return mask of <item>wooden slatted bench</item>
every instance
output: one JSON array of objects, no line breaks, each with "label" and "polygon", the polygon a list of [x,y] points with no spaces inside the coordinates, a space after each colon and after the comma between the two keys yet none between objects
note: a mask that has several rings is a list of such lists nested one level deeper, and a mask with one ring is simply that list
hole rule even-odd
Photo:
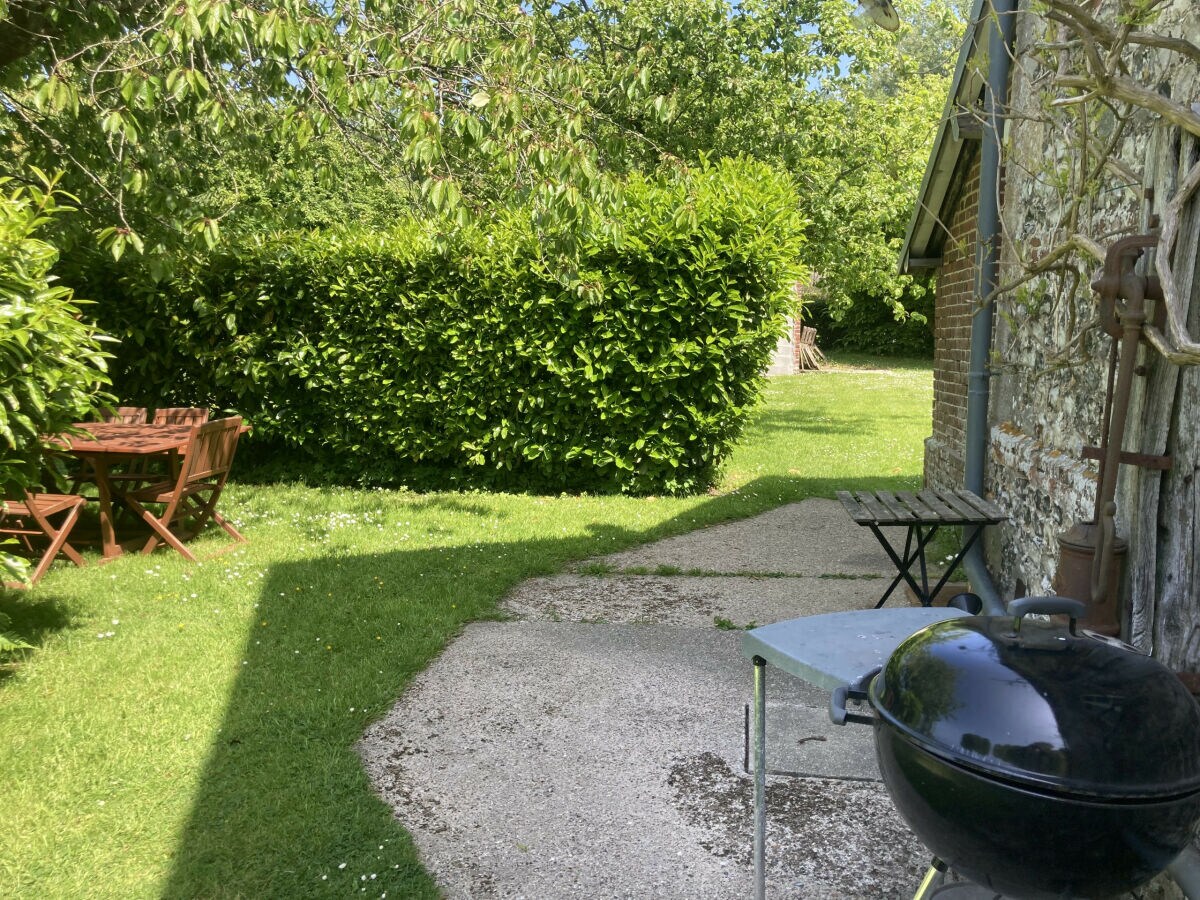
[{"label": "wooden slatted bench", "polygon": [[825,356],[816,345],[817,331],[814,327],[804,326],[800,329],[800,337],[796,347],[796,360],[799,370],[816,370],[821,368],[821,364],[826,361]]},{"label": "wooden slatted bench", "polygon": [[[927,607],[949,578],[951,573],[981,534],[984,527],[1005,521],[1007,517],[996,505],[967,490],[949,491],[928,489],[917,492],[899,492],[837,491],[837,497],[856,524],[870,528],[899,571],[877,604],[876,609],[884,604],[901,581],[907,582],[923,605]],[[925,549],[941,527],[964,526],[969,527],[961,548],[933,589],[929,589]],[[907,532],[903,554],[898,554],[880,529],[884,527],[905,527]],[[916,581],[911,571],[915,563],[919,565],[920,583]]]}]

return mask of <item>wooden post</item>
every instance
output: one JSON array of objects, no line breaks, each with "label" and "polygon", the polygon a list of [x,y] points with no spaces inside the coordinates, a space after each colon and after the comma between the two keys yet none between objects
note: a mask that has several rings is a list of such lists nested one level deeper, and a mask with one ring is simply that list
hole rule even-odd
[{"label": "wooden post", "polygon": [[[1200,552],[1197,515],[1200,493],[1196,475],[1200,468],[1200,366],[1174,366],[1145,346],[1142,352],[1147,371],[1133,398],[1136,411],[1127,443],[1146,453],[1171,455],[1174,466],[1166,473],[1131,467],[1126,470],[1121,497],[1129,527],[1130,610],[1129,635],[1132,642],[1152,653],[1170,669],[1200,671]],[[1196,150],[1196,138],[1161,125],[1147,159],[1147,182],[1160,206],[1174,194]],[[1191,300],[1187,326],[1192,335],[1200,334],[1200,280],[1197,276],[1200,217],[1194,200],[1184,214],[1173,264],[1176,291]]]},{"label": "wooden post", "polygon": [[[1154,601],[1157,590],[1157,517],[1162,474],[1129,466],[1121,474],[1118,486],[1118,505],[1128,533],[1128,640],[1142,649],[1151,650],[1153,639]],[[1166,454],[1178,370],[1143,342],[1139,361],[1146,366],[1147,376],[1136,380],[1131,396],[1126,445],[1150,453]],[[1169,197],[1174,192],[1179,167],[1166,128],[1160,126],[1153,130],[1147,149],[1144,178],[1145,195],[1141,224],[1143,231],[1148,231],[1159,206],[1159,198]],[[1144,272],[1152,271],[1153,258],[1143,260]]]}]

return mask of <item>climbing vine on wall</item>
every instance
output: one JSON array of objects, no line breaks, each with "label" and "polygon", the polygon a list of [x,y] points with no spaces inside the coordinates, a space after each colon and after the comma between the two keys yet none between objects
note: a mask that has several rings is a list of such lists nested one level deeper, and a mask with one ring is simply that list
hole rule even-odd
[{"label": "climbing vine on wall", "polygon": [[[1200,167],[1194,162],[1170,197],[1152,198],[1145,189],[1151,178],[1146,169],[1148,136],[1156,129],[1200,137],[1200,115],[1193,104],[1200,61],[1199,26],[1187,0],[1038,0],[1019,21],[1014,66],[1014,90],[1006,113],[1014,127],[1008,130],[1001,151],[1010,182],[1021,182],[1020,206],[1032,211],[1024,222],[1005,219],[1006,276],[991,294],[1027,299],[1010,306],[1030,320],[1044,315],[1047,300],[1070,336],[1047,362],[1050,367],[1072,365],[1088,357],[1083,348],[1100,323],[1090,287],[1109,243],[1122,236],[1159,225],[1158,274],[1168,276],[1181,214],[1200,181]],[[1200,363],[1200,346],[1187,335],[1185,299],[1174,296],[1172,278],[1163,277],[1167,316],[1164,328],[1147,331],[1152,344],[1165,356],[1181,363]],[[1033,283],[1044,284],[1049,290],[1022,291]],[[1159,216],[1157,223],[1148,216],[1152,203]]]}]

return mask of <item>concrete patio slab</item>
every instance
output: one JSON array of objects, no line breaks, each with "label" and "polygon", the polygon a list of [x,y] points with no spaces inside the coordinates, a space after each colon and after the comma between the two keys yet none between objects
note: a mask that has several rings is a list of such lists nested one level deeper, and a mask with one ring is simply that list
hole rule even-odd
[{"label": "concrete patio slab", "polygon": [[[511,621],[473,624],[413,683],[390,713],[367,732],[359,747],[372,783],[412,835],[423,862],[450,900],[472,898],[729,900],[751,897],[752,780],[745,770],[745,720],[752,675],[741,650],[742,626],[872,606],[895,571],[869,531],[855,526],[834,500],[808,500],[741,522],[719,526],[594,561],[592,567],[722,575],[567,575],[533,580],[519,587],[503,605]],[[828,692],[769,667],[768,674],[768,896],[774,900],[875,900],[911,897],[929,860],[895,811],[876,771],[871,729],[828,723]],[[1179,891],[1165,876],[1139,892],[1138,900],[1179,900]]]},{"label": "concrete patio slab", "polygon": [[[638,568],[653,572],[660,567],[669,567],[684,573],[741,573],[807,575],[895,575],[885,552],[868,529],[855,525],[837,501],[817,498],[790,504],[741,521],[714,526],[600,558],[599,562],[621,569]],[[898,538],[902,545],[904,529],[897,529]]]},{"label": "concrete patio slab", "polygon": [[570,622],[659,624],[710,628],[719,620],[727,627],[755,626],[803,616],[853,609],[871,608],[887,583],[878,577],[829,578],[796,576],[765,578],[738,576],[727,577],[595,575],[567,575],[533,579],[521,585],[504,601],[503,610],[516,618]]},{"label": "concrete patio slab", "polygon": [[[423,859],[449,897],[617,898],[735,898],[750,894],[750,778],[743,772],[743,725],[750,671],[738,648],[737,635],[713,629],[531,622],[473,624],[413,685],[397,707],[366,734],[360,748],[374,783],[415,839]],[[835,778],[771,778],[771,896],[902,897],[917,881],[925,857],[877,783]],[[824,693],[782,676],[772,680],[776,746],[792,745],[779,759],[819,775],[871,777],[859,764],[868,756],[860,737],[827,722]],[[801,755],[799,741],[786,735],[790,726],[818,751]]]},{"label": "concrete patio slab", "polygon": [[[768,754],[766,770],[770,774],[832,778],[880,782],[880,775],[876,761],[872,728],[865,726],[833,726],[830,722],[827,708],[800,705],[793,701],[775,702],[767,701],[767,742]],[[768,688],[770,693],[777,693],[781,677],[772,670]],[[753,771],[753,754],[749,754],[749,769]],[[828,695],[822,694],[820,699],[827,700]]]}]

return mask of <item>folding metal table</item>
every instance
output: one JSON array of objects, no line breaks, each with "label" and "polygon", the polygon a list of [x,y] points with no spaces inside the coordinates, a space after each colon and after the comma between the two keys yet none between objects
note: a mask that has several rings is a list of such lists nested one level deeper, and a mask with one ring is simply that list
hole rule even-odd
[{"label": "folding metal table", "polygon": [[770,664],[803,680],[831,691],[857,681],[865,674],[882,665],[901,642],[911,634],[932,623],[966,615],[960,609],[911,607],[895,609],[859,610],[796,618],[753,629],[742,635],[742,652],[754,665],[753,692],[754,825],[754,900],[765,900],[766,772],[766,666]]}]

